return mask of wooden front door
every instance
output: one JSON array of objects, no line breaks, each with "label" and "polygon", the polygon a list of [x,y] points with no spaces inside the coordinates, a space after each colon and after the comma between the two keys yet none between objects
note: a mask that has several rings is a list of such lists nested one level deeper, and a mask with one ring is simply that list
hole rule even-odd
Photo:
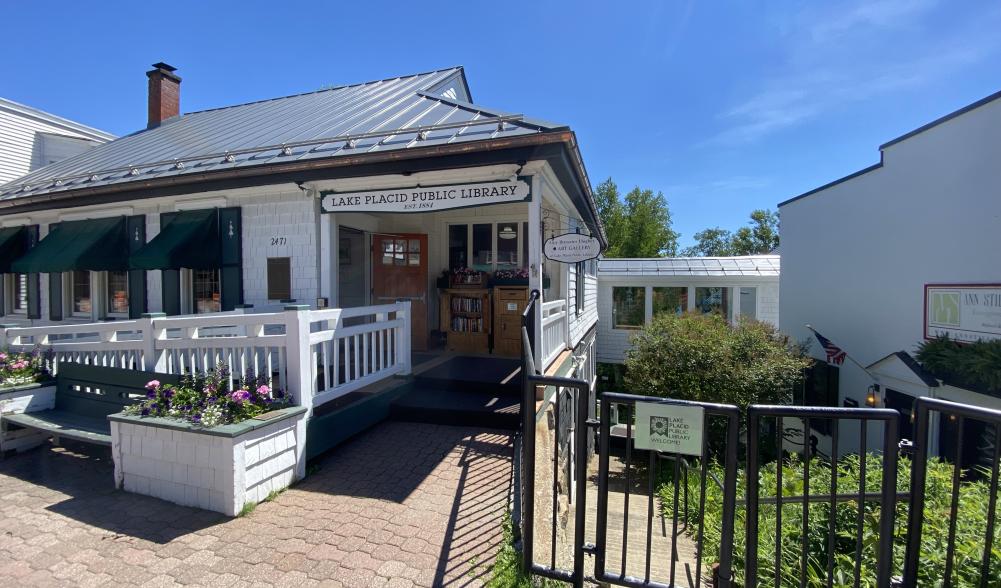
[{"label": "wooden front door", "polygon": [[400,300],[410,300],[411,306],[412,350],[423,351],[427,350],[428,334],[428,321],[427,292],[428,286],[427,267],[428,263],[427,246],[427,235],[423,234],[373,235],[373,296],[375,304],[385,304]]}]

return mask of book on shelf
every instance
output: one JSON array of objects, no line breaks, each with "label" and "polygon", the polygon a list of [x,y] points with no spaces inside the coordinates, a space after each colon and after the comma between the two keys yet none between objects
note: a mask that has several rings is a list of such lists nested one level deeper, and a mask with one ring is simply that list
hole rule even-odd
[{"label": "book on shelf", "polygon": [[459,316],[454,316],[451,321],[451,330],[455,332],[480,333],[484,332],[483,327],[483,319],[479,318]]},{"label": "book on shelf", "polygon": [[483,309],[483,303],[482,298],[475,298],[457,297],[453,296],[451,299],[451,308],[452,312],[474,313],[480,313]]}]

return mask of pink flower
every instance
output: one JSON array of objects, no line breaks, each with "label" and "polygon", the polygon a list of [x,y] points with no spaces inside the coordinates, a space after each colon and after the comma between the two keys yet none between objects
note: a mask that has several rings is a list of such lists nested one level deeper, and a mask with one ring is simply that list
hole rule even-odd
[{"label": "pink flower", "polygon": [[236,403],[241,404],[250,398],[250,392],[243,389],[234,391],[231,395],[231,399]]},{"label": "pink flower", "polygon": [[9,356],[5,353],[0,353],[0,361],[6,360],[8,357]]},{"label": "pink flower", "polygon": [[27,361],[22,360],[12,363],[10,367],[15,370],[23,369],[29,365]]},{"label": "pink flower", "polygon": [[157,388],[161,385],[161,382],[157,380],[150,380],[145,386],[145,388],[149,390],[153,390]]},{"label": "pink flower", "polygon": [[262,397],[266,397],[268,396],[270,392],[270,388],[266,385],[262,385],[257,388],[257,394]]}]

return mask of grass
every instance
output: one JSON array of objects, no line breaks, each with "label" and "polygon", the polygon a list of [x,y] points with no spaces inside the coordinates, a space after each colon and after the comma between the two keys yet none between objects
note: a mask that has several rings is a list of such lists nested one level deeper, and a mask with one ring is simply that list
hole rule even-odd
[{"label": "grass", "polygon": [[257,508],[258,504],[272,501],[285,491],[285,488],[271,491],[268,496],[258,503],[250,502],[246,503],[236,517],[243,517],[252,513]]},{"label": "grass", "polygon": [[486,583],[486,588],[532,588],[536,587],[555,588],[564,584],[545,578],[534,578],[523,569],[522,562],[522,554],[515,548],[513,522],[510,513],[505,513],[502,525],[503,531],[503,540],[501,549],[491,569],[490,577]]}]

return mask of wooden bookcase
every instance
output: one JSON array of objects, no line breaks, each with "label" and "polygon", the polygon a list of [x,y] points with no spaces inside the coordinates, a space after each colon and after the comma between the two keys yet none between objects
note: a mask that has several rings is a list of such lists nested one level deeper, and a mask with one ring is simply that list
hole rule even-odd
[{"label": "wooden bookcase", "polygon": [[474,353],[487,353],[489,349],[489,337],[491,330],[491,293],[489,289],[471,288],[450,288],[441,291],[440,328],[446,335],[446,348],[450,351]]},{"label": "wooden bookcase", "polygon": [[497,286],[494,290],[494,346],[493,350],[496,355],[520,358],[522,353],[521,316],[527,306],[529,291],[527,287],[519,286]]}]

